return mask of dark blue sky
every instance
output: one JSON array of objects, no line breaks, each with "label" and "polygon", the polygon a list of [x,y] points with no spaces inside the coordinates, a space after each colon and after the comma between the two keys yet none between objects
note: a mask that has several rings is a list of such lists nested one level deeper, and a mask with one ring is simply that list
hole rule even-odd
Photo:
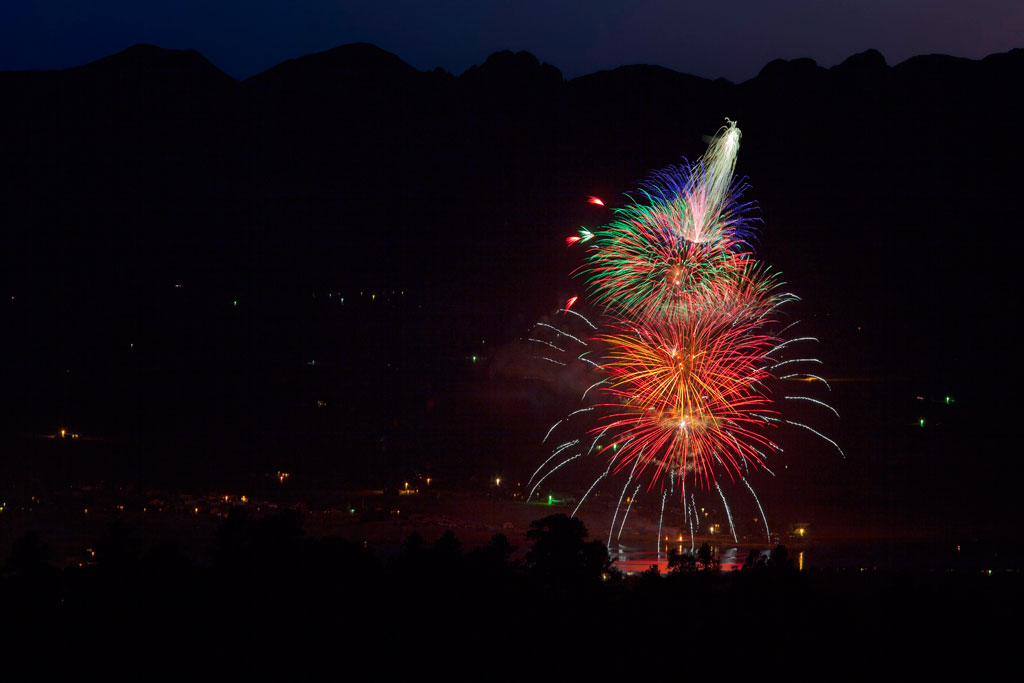
[{"label": "dark blue sky", "polygon": [[357,41],[375,43],[420,69],[444,68],[458,75],[500,49],[528,50],[572,77],[626,64],[650,63],[701,76],[746,81],[774,58],[810,57],[827,67],[868,48],[878,48],[892,65],[918,54],[941,53],[973,58],[1024,46],[1024,3],[1019,0],[738,0],[696,3],[683,0],[588,1],[454,0],[432,3],[395,0],[8,0],[0,4],[0,69],[62,68],[82,64],[142,41],[170,48],[196,48],[230,75],[243,79],[293,57]]}]

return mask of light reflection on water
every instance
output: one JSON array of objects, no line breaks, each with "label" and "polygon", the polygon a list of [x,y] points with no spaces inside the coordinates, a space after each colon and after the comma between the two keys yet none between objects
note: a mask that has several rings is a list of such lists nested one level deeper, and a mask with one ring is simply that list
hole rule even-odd
[{"label": "light reflection on water", "polygon": [[[1024,548],[997,542],[963,542],[940,540],[888,541],[840,541],[832,543],[818,543],[794,542],[787,546],[789,556],[797,570],[914,571],[977,571],[1015,569],[1024,568]],[[668,571],[667,552],[656,553],[653,549],[619,543],[609,550],[617,568],[626,573],[639,573],[656,564],[661,574]],[[713,545],[712,550],[724,573],[741,569],[752,549],[758,551],[766,560],[770,552],[768,548],[751,545]],[[675,546],[676,552],[690,552],[692,546],[688,542]]]},{"label": "light reflection on water", "polygon": [[[649,569],[652,565],[656,565],[661,573],[669,572],[667,552],[656,553],[652,550],[646,550],[620,543],[612,546],[610,553],[615,562],[615,566],[625,573],[639,573]],[[712,546],[712,553],[719,559],[721,571],[728,572],[741,569],[749,551],[733,546]],[[690,544],[676,546],[677,553],[690,553]]]}]

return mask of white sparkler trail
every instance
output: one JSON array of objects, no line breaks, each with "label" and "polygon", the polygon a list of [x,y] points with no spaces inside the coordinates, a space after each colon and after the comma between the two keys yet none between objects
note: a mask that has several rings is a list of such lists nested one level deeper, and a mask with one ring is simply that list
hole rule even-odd
[{"label": "white sparkler trail", "polygon": [[780,362],[767,368],[767,370],[773,370],[788,364],[804,362],[823,364],[821,360],[814,358],[799,358],[797,359],[791,359]]},{"label": "white sparkler trail", "polygon": [[616,540],[619,541],[631,508],[632,504],[636,499],[639,489],[642,484],[638,484],[632,496],[628,500],[627,509],[624,514]]},{"label": "white sparkler trail", "polygon": [[619,509],[626,490],[630,483],[636,467],[640,460],[637,458],[631,471],[623,488],[610,525],[609,530],[608,540],[606,545],[610,548],[611,546],[611,538],[614,531],[615,522],[618,516]]},{"label": "white sparkler trail", "polygon": [[535,325],[548,328],[552,330],[561,335],[571,339],[579,343],[584,346],[587,346],[587,343],[575,336],[560,329],[555,326],[543,322],[539,322]]},{"label": "white sparkler trail", "polygon": [[[596,436],[592,442],[590,447],[587,452],[587,456],[591,453],[599,440],[611,427],[610,425],[604,429]],[[613,456],[612,461],[616,458],[617,456]]]},{"label": "white sparkler trail", "polygon": [[564,353],[566,350],[559,347],[550,342],[534,338],[528,338],[527,341],[532,342],[538,343],[546,345],[555,350]]},{"label": "white sparkler trail", "polygon": [[553,468],[540,479],[539,479],[530,492],[525,501],[528,502],[536,490],[543,481],[565,464],[584,455],[579,453],[566,459]]},{"label": "white sparkler trail", "polygon": [[563,443],[555,449],[552,454],[544,461],[540,467],[538,467],[528,481],[528,487],[533,480],[544,467],[552,459],[558,455],[558,454],[574,445],[579,443],[578,439],[569,442]]},{"label": "white sparkler trail", "polygon": [[607,382],[607,380],[602,379],[587,388],[581,397],[581,400],[585,399],[586,395],[593,389],[598,386]]},{"label": "white sparkler trail", "polygon": [[756,494],[756,493],[750,483],[745,478],[741,478],[748,488],[753,496],[761,514],[761,518],[765,525],[768,542],[769,546],[771,543],[771,538],[769,526],[764,511]]},{"label": "white sparkler trail", "polygon": [[787,340],[777,345],[768,351],[766,355],[769,355],[791,344],[803,341],[810,341],[819,342],[819,339],[812,337],[801,337]]},{"label": "white sparkler trail", "polygon": [[823,401],[809,397],[801,396],[783,396],[784,399],[793,400],[803,400],[818,404],[826,408],[836,415],[836,417],[841,419],[837,410]]},{"label": "white sparkler trail", "polygon": [[556,313],[569,314],[575,315],[581,319],[594,330],[599,329],[590,321],[584,316],[573,310],[563,308],[556,311]]},{"label": "white sparkler trail", "polygon": [[663,523],[664,512],[667,494],[668,493],[663,491],[659,521],[656,550],[656,558],[660,560],[661,554],[661,535]]},{"label": "white sparkler trail", "polygon": [[[693,514],[693,518],[696,518],[698,522],[698,529],[699,527],[699,519],[695,502],[695,498],[693,494],[691,494],[691,499]],[[690,528],[691,532],[691,553],[695,552],[695,544],[694,527],[692,521],[691,522]]]},{"label": "white sparkler trail", "polygon": [[695,542],[694,529],[693,518],[690,516],[689,525],[691,540],[691,553],[693,553],[695,548]]},{"label": "white sparkler trail", "polygon": [[557,426],[563,422],[563,420],[559,420],[551,426],[548,431],[541,443],[545,443],[546,441]]},{"label": "white sparkler trail", "polygon": [[741,133],[735,122],[726,119],[727,125],[720,129],[710,144],[702,159],[705,170],[701,183],[706,189],[707,209],[708,217],[717,215],[728,200],[740,143]]},{"label": "white sparkler trail", "polygon": [[716,481],[716,487],[723,503],[727,516],[732,534],[734,538],[734,542],[738,542],[738,541],[731,513],[725,497],[718,483]]},{"label": "white sparkler trail", "polygon": [[600,481],[608,475],[617,456],[616,454],[609,462],[609,464],[604,473],[598,476],[584,495],[580,500],[570,517],[574,517],[577,513],[586,499],[597,484]]},{"label": "white sparkler trail", "polygon": [[788,420],[768,417],[762,414],[758,414],[761,418],[771,422],[790,424],[791,425],[801,427],[815,434],[815,435],[831,444],[845,460],[845,454],[836,442],[810,427],[801,423]]}]

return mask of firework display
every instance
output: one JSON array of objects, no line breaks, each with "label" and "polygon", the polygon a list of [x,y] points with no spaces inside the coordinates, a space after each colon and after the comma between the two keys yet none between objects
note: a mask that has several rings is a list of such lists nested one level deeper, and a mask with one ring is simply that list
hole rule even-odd
[{"label": "firework display", "polygon": [[[739,200],[747,185],[733,177],[741,135],[736,123],[727,119],[700,160],[654,172],[623,207],[613,209],[613,219],[598,229],[584,229],[566,240],[567,246],[587,249],[579,273],[587,284],[587,304],[600,312],[597,325],[587,320],[592,335],[569,335],[544,322],[557,336],[552,340],[532,339],[564,354],[588,363],[595,380],[583,394],[590,402],[554,425],[545,435],[546,442],[577,414],[585,413],[590,425],[585,436],[559,442],[530,480],[530,497],[547,477],[572,460],[603,452],[608,465],[582,498],[576,510],[603,478],[625,476],[612,528],[625,499],[621,530],[634,500],[642,493],[658,492],[663,512],[668,495],[678,496],[692,532],[697,513],[694,491],[714,492],[721,498],[734,539],[737,533],[720,482],[740,482],[758,500],[747,477],[753,471],[769,471],[768,457],[782,450],[773,435],[783,424],[801,427],[839,447],[817,430],[784,417],[785,402],[800,399],[836,412],[816,397],[780,395],[778,380],[807,379],[828,388],[826,381],[801,369],[819,360],[789,355],[812,337],[784,338],[776,312],[796,296],[783,292],[777,275],[756,259],[750,244],[753,205]],[[578,298],[572,297],[561,312],[583,317],[570,309]],[[548,353],[542,358],[561,365],[567,364]],[[604,207],[604,202],[592,197],[587,201]]]}]

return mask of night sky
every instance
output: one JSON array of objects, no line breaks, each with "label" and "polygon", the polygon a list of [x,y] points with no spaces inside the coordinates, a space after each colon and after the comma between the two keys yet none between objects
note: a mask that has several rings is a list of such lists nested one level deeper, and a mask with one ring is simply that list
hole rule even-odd
[{"label": "night sky", "polygon": [[[0,3],[0,522],[0,602],[5,642],[27,662],[41,646],[90,671],[147,670],[173,662],[197,670],[308,666],[319,654],[335,672],[436,671],[448,681],[508,669],[573,680],[721,669],[724,663],[822,672],[853,660],[890,671],[903,658],[920,668],[969,656],[972,666],[1014,656],[1024,602],[1018,371],[1024,89],[1023,0],[525,1],[499,0],[9,0]],[[740,139],[712,136],[729,120],[743,130],[734,184],[757,265],[714,250],[726,240],[688,235],[687,260],[666,263],[664,239],[609,238],[611,221],[676,181],[652,174]],[[607,282],[671,289],[653,316],[601,302],[592,272]],[[767,292],[785,302],[770,312],[747,299],[747,274]],[[712,171],[686,206],[692,217],[722,175]],[[636,242],[657,256],[606,256]]]},{"label": "night sky", "polygon": [[747,0],[724,3],[678,2],[671,0],[626,3],[610,1],[495,2],[457,1],[430,4],[407,0],[380,2],[332,2],[327,0],[199,2],[100,0],[92,2],[13,0],[0,7],[0,70],[57,69],[84,64],[141,42],[177,49],[196,49],[231,76],[244,79],[291,58],[353,42],[369,42],[395,54],[422,71],[439,67],[457,75],[499,49],[526,50],[554,65],[570,78],[627,64],[655,64],[693,75],[741,82],[753,77],[771,59],[809,57],[824,66],[836,65],[851,54],[877,48],[894,65],[916,55],[938,53],[975,59],[1014,48],[1024,33],[1024,8],[1015,0],[872,0],[822,3],[811,0],[785,0],[769,3]]},{"label": "night sky", "polygon": [[[449,481],[470,482],[539,465],[537,439],[564,410],[559,392],[525,384],[514,354],[527,331],[581,289],[563,239],[576,226],[607,220],[585,197],[592,192],[615,202],[649,171],[697,154],[726,115],[738,118],[745,135],[738,168],[764,221],[757,255],[782,272],[802,301],[790,307],[804,334],[818,338],[840,419],[803,405],[793,412],[841,441],[847,460],[802,432],[780,466],[790,473],[761,490],[766,506],[783,519],[813,519],[821,529],[947,537],[965,533],[1017,534],[1019,458],[1006,447],[1013,429],[1016,274],[1001,259],[1019,249],[1017,193],[1024,139],[1011,123],[1024,114],[1019,88],[1024,52],[1001,54],[985,63],[911,57],[936,53],[972,59],[1023,47],[1024,13],[1019,0],[726,3],[449,3],[428,9],[414,2],[16,2],[0,7],[0,71],[92,67],[55,74],[0,73],[0,214],[9,265],[0,330],[6,330],[7,434],[19,455],[2,462],[18,485],[48,472],[39,443],[69,424],[122,477],[181,487],[291,470],[295,481],[372,481],[399,471],[448,471]],[[55,446],[54,471],[98,477],[92,461]],[[576,79],[633,63],[673,69],[633,68]],[[725,78],[739,85],[680,77]]]}]

